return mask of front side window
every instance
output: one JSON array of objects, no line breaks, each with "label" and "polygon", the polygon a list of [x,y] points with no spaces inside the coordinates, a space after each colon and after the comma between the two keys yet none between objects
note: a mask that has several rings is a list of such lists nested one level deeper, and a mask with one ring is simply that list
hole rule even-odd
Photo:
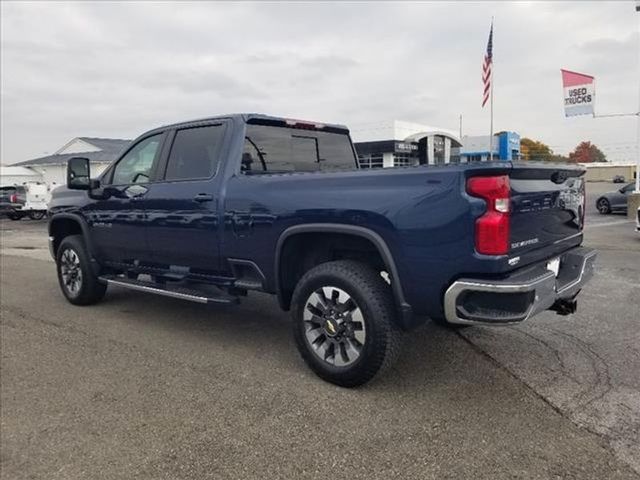
[{"label": "front side window", "polygon": [[356,168],[356,162],[348,134],[326,132],[315,130],[306,130],[268,125],[248,124],[241,166],[241,171],[246,174],[307,172],[331,170],[352,170]]},{"label": "front side window", "polygon": [[166,180],[206,179],[215,174],[218,165],[225,128],[224,124],[206,126],[178,130],[173,143],[169,157],[165,176]]},{"label": "front side window", "polygon": [[160,144],[161,144],[162,134],[157,134],[141,141],[136,145],[119,161],[115,167],[112,182],[113,185],[126,185],[138,183],[145,183],[149,182],[153,165],[158,156]]}]

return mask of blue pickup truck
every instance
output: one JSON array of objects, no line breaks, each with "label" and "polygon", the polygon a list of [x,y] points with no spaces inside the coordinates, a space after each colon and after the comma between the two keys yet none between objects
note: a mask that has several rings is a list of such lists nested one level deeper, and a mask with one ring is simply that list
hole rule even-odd
[{"label": "blue pickup truck", "polygon": [[320,378],[348,388],[366,383],[392,361],[401,348],[401,335],[430,319],[446,327],[517,324],[547,309],[566,315],[575,312],[577,294],[594,271],[595,251],[581,247],[584,218],[584,169],[578,166],[491,162],[369,170],[358,170],[356,154],[347,127],[243,113],[165,126],[142,134],[98,179],[91,179],[89,160],[77,157],[68,160],[67,185],[55,191],[50,206],[49,241],[63,295],[74,305],[89,305],[100,300],[110,285],[207,304],[236,303],[251,290],[275,294],[282,309],[291,312],[295,342],[304,360]]}]

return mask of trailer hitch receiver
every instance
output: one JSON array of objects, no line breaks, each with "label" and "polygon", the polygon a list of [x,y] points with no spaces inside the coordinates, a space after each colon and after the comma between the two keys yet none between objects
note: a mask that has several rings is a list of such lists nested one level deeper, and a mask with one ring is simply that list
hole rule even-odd
[{"label": "trailer hitch receiver", "polygon": [[567,299],[558,299],[550,308],[550,310],[555,311],[558,315],[562,315],[564,316],[572,314],[577,311],[577,301],[575,297]]}]

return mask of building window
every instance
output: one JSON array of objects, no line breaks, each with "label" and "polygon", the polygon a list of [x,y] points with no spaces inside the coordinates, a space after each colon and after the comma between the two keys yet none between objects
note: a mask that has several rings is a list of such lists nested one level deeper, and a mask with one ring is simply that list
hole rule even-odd
[{"label": "building window", "polygon": [[478,155],[469,155],[467,156],[468,162],[478,162],[482,161],[482,155]]},{"label": "building window", "polygon": [[407,153],[394,153],[394,167],[399,167],[410,166],[415,165],[416,159],[414,155]]},{"label": "building window", "polygon": [[383,167],[383,154],[361,154],[363,155],[358,155],[358,159],[360,168],[362,169],[379,168]]}]

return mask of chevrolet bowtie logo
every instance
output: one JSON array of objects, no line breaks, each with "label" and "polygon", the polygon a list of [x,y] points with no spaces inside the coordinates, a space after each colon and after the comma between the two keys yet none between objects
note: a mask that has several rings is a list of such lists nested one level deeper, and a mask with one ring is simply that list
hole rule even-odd
[{"label": "chevrolet bowtie logo", "polygon": [[336,333],[336,329],[332,321],[328,320],[326,323],[326,329],[330,334],[334,334]]}]

